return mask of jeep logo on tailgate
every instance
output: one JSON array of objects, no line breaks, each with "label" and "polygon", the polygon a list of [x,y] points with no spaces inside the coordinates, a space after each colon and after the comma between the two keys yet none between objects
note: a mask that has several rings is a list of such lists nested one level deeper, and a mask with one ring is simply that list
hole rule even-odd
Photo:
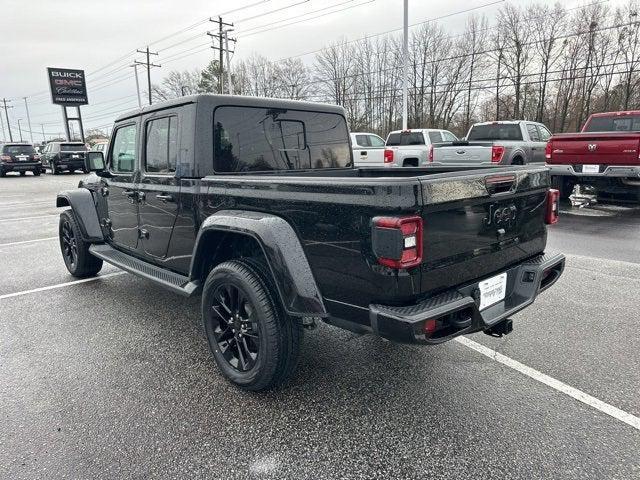
[{"label": "jeep logo on tailgate", "polygon": [[487,217],[484,219],[487,226],[493,226],[505,228],[511,227],[517,218],[517,207],[513,204],[506,206],[490,205]]}]

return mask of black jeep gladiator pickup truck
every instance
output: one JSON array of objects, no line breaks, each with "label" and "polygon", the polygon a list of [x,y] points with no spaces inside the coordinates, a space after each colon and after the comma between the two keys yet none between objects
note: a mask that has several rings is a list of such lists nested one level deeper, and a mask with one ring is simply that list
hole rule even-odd
[{"label": "black jeep gladiator pickup truck", "polygon": [[510,316],[532,303],[538,293],[550,287],[563,272],[564,256],[544,254],[547,236],[546,225],[557,222],[558,191],[549,189],[550,175],[544,166],[479,168],[458,167],[392,169],[353,169],[350,137],[342,107],[301,102],[247,97],[196,95],[149,106],[117,118],[105,160],[102,152],[87,152],[85,169],[95,172],[81,182],[78,189],[59,193],[56,206],[70,208],[61,213],[59,228],[61,252],[69,272],[78,278],[96,275],[105,261],[188,297],[202,293],[202,316],[211,351],[223,375],[245,389],[261,390],[280,385],[292,373],[297,361],[303,327],[313,327],[319,320],[357,332],[370,332],[397,342],[435,344],[478,330],[497,336],[511,332]]}]

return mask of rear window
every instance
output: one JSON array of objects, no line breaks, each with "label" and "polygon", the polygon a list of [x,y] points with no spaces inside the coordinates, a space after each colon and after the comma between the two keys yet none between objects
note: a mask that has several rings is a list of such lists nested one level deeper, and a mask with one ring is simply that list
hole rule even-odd
[{"label": "rear window", "polygon": [[488,124],[486,125],[481,125],[473,126],[470,131],[467,139],[471,141],[476,140],[484,140],[488,141],[501,140],[511,140],[513,141],[522,140],[522,133],[518,124]]},{"label": "rear window", "polygon": [[640,115],[623,115],[625,116],[594,117],[590,120],[583,131],[588,132],[615,132],[620,131],[624,132],[633,131],[640,131]]},{"label": "rear window", "polygon": [[64,152],[75,151],[82,151],[86,150],[86,148],[84,144],[80,143],[74,144],[69,143],[65,144],[61,144],[60,146],[60,150]]},{"label": "rear window", "polygon": [[35,153],[34,147],[30,145],[5,145],[3,149],[3,153],[11,155],[19,155],[23,154],[30,155]]},{"label": "rear window", "polygon": [[424,135],[420,132],[398,132],[389,134],[386,144],[388,146],[420,145],[425,145]]},{"label": "rear window", "polygon": [[442,142],[442,135],[440,132],[434,131],[432,132],[428,132],[430,143],[438,143]]},{"label": "rear window", "polygon": [[216,108],[214,112],[214,168],[216,172],[226,173],[295,170],[351,167],[351,151],[349,145],[349,135],[344,117],[338,114],[285,109],[225,106]]}]

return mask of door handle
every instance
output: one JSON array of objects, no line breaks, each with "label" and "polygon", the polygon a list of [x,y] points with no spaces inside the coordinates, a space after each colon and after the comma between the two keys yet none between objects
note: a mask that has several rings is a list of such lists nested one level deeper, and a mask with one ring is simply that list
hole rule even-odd
[{"label": "door handle", "polygon": [[156,198],[163,202],[163,203],[172,202],[174,201],[174,197],[170,194],[163,193],[161,194],[156,195]]},{"label": "door handle", "polygon": [[367,156],[367,154],[368,156],[367,151],[361,151],[361,155]]}]

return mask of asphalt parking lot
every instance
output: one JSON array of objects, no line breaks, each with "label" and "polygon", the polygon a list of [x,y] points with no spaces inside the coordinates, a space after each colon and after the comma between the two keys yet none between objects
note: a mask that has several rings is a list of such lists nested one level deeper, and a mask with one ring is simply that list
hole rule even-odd
[{"label": "asphalt parking lot", "polygon": [[189,478],[493,478],[640,479],[640,241],[640,208],[566,203],[560,223],[550,229],[549,249],[567,254],[567,270],[557,285],[514,318],[514,333],[498,340],[479,333],[466,339],[428,348],[392,344],[371,336],[357,336],[325,325],[306,333],[301,362],[294,380],[285,390],[254,395],[237,390],[220,377],[210,356],[199,318],[199,299],[185,299],[106,265],[98,279],[75,284],[65,269],[58,249],[55,192],[76,186],[82,175],[7,177],[0,181],[0,478]]}]

